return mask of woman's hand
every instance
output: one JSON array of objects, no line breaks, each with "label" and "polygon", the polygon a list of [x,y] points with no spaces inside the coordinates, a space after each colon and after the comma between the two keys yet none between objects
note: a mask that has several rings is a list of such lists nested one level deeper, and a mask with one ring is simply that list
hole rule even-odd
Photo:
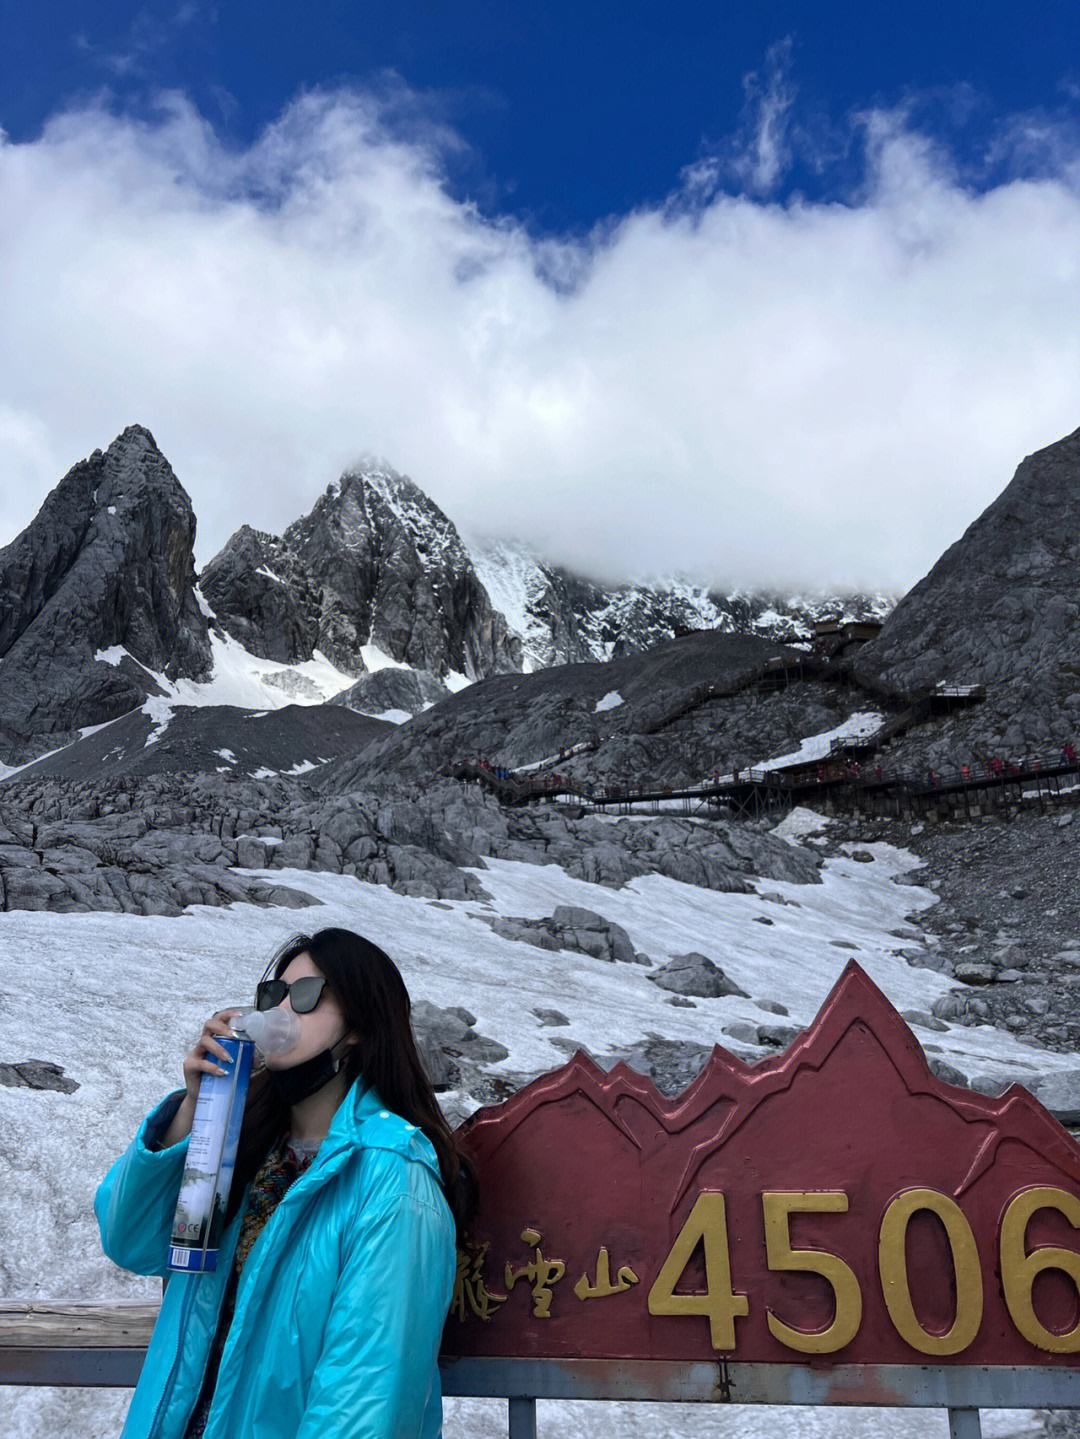
[{"label": "woman's hand", "polygon": [[228,1020],[246,1012],[241,1007],[216,1011],[205,1023],[198,1039],[190,1051],[185,1055],[182,1066],[187,1095],[187,1102],[193,1106],[197,1097],[202,1075],[206,1073],[221,1075],[227,1073],[230,1059],[227,1049],[213,1036],[235,1037]]}]

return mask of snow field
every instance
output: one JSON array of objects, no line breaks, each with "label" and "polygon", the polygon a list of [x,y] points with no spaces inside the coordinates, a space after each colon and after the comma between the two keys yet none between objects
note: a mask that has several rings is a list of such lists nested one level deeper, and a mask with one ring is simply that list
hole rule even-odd
[{"label": "snow field", "polygon": [[[181,1060],[209,1013],[248,1001],[270,951],[293,931],[341,923],[375,939],[397,960],[414,999],[469,1006],[480,1032],[506,1044],[511,1055],[493,1070],[548,1070],[566,1061],[548,1038],[567,1037],[600,1055],[652,1032],[705,1044],[722,1041],[721,1026],[735,1019],[772,1020],[749,999],[698,1000],[696,1010],[671,1006],[643,969],[564,952],[554,954],[498,937],[472,913],[545,915],[558,903],[582,904],[625,926],[635,945],[659,962],[691,948],[705,952],[754,997],[785,1003],[793,1025],[807,1024],[853,953],[899,1008],[927,1008],[951,981],[890,954],[905,914],[937,902],[929,889],[892,885],[891,876],[913,867],[913,855],[878,843],[873,864],[842,858],[826,861],[820,886],[759,881],[755,895],[720,894],[651,874],[615,891],[571,878],[557,867],[496,860],[475,873],[494,900],[436,905],[338,875],[295,870],[239,870],[304,890],[323,903],[309,910],[192,906],[179,918],[16,911],[0,914],[0,1056],[9,1061],[40,1057],[58,1062],[82,1086],[72,1095],[0,1087],[0,1158],[6,1182],[0,1188],[0,1282],[10,1297],[81,1300],[156,1299],[160,1283],[118,1270],[101,1253],[91,1204],[96,1187],[149,1108],[181,1082]],[[947,1434],[945,1418],[937,1412],[780,1410],[579,1403],[541,1406],[541,1433],[574,1433],[593,1439],[705,1435],[855,1439],[884,1432],[899,1439]],[[4,1394],[8,1439],[105,1439],[119,1431],[129,1392],[25,1390]],[[1027,1049],[999,1030],[951,1027],[948,1033],[922,1033],[961,1071],[1013,1078],[1070,1065],[1068,1057]],[[483,1439],[505,1433],[505,1407],[491,1401],[446,1401],[446,1439]],[[986,1416],[986,1433],[999,1438],[1036,1432],[1026,1414]],[[569,1026],[543,1029],[528,1010],[554,1004],[572,1018]],[[803,814],[788,826],[797,832],[816,823]],[[831,946],[833,938],[857,944],[857,952]]]}]

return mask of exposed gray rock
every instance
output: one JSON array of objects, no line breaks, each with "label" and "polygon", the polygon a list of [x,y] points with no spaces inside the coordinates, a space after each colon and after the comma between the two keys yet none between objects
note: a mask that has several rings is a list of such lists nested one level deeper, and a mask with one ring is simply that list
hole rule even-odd
[{"label": "exposed gray rock", "polygon": [[928,948],[915,949],[907,948],[895,952],[903,957],[908,965],[915,968],[922,968],[944,973],[950,973],[952,966],[946,955],[936,950]]},{"label": "exposed gray rock", "polygon": [[940,1057],[927,1054],[929,1068],[936,1077],[949,1084],[963,1088],[969,1088],[967,1079],[961,1072]]},{"label": "exposed gray rock", "polygon": [[949,1026],[937,1017],[920,1010],[906,1010],[902,1012],[902,1017],[911,1025],[938,1032],[946,1032]]},{"label": "exposed gray rock", "polygon": [[758,1008],[766,1012],[782,1016],[786,1016],[790,1013],[786,1006],[776,1001],[765,999],[757,999],[754,1001]]},{"label": "exposed gray rock", "polygon": [[962,1024],[978,1024],[989,1014],[989,1007],[985,1000],[968,990],[952,990],[933,1001],[931,1008],[934,1015],[940,1019]]},{"label": "exposed gray rock", "polygon": [[778,1024],[762,1024],[757,1026],[759,1042],[774,1047],[786,1049],[797,1036],[803,1031],[799,1028],[794,1026]]},{"label": "exposed gray rock", "polygon": [[205,567],[200,584],[219,621],[256,653],[293,662],[310,659],[317,648],[345,673],[358,677],[365,672],[362,647],[373,644],[389,657],[442,680],[453,670],[473,679],[497,672],[521,669],[520,641],[509,634],[504,617],[495,611],[453,523],[411,480],[383,462],[370,459],[329,485],[310,513],[290,525],[280,538],[243,527]]},{"label": "exposed gray rock", "polygon": [[691,1041],[672,1040],[650,1032],[646,1037],[634,1045],[618,1049],[596,1059],[607,1069],[621,1058],[632,1068],[649,1076],[663,1094],[670,1096],[681,1093],[700,1071],[712,1052],[712,1046],[698,1044]]},{"label": "exposed gray rock", "polygon": [[996,971],[992,965],[963,958],[959,958],[953,962],[952,971],[955,978],[969,984],[980,985],[992,983],[996,976]]},{"label": "exposed gray rock", "polygon": [[641,584],[601,585],[543,560],[523,544],[502,540],[480,540],[470,546],[480,577],[494,597],[503,590],[502,576],[512,575],[515,591],[524,591],[524,650],[534,669],[576,662],[586,662],[648,650],[673,637],[708,626],[725,631],[752,632],[777,641],[803,641],[809,638],[812,621],[828,614],[850,619],[875,618],[886,613],[894,601],[890,596],[853,594],[822,596],[809,602],[765,590],[728,595],[703,589],[692,590],[684,583],[671,587]]},{"label": "exposed gray rock", "polygon": [[1032,1080],[1027,1086],[1047,1109],[1061,1122],[1068,1125],[1080,1125],[1080,1068],[1072,1070],[1053,1072]]},{"label": "exposed gray rock", "polygon": [[342,755],[352,753],[393,728],[388,722],[360,715],[333,704],[296,704],[266,711],[250,711],[231,706],[171,705],[151,716],[140,708],[20,770],[6,782],[9,788],[45,778],[80,780],[90,774],[98,781],[154,774],[221,773],[245,778],[302,775]]},{"label": "exposed gray rock", "polygon": [[427,671],[388,667],[362,676],[353,685],[333,696],[332,704],[346,707],[360,714],[377,716],[393,710],[414,715],[447,698],[450,692],[447,686]]},{"label": "exposed gray rock", "polygon": [[746,992],[727,976],[724,971],[705,955],[694,951],[674,956],[669,962],[647,976],[659,986],[680,995],[714,998],[732,995],[747,998]]},{"label": "exposed gray rock", "polygon": [[[783,691],[760,692],[755,678],[766,661],[786,653],[794,661],[805,654],[753,636],[707,631],[660,643],[652,649],[602,663],[565,665],[528,674],[494,674],[418,716],[352,758],[336,762],[318,781],[323,791],[346,792],[394,774],[399,781],[424,780],[433,773],[448,772],[469,758],[484,757],[498,767],[524,766],[582,744],[591,745],[548,767],[595,786],[624,783],[628,776],[645,776],[661,785],[700,780],[717,762],[717,732],[722,732],[725,761],[739,767],[798,744],[802,736],[834,726],[847,714],[866,707],[867,696],[821,679],[806,680]],[[747,688],[707,703],[693,702],[706,684],[727,687],[742,682]],[[621,704],[597,712],[597,704],[614,691],[621,696]]]},{"label": "exposed gray rock", "polygon": [[978,748],[1012,754],[1050,752],[1075,735],[1080,724],[1080,660],[1075,643],[1080,612],[1080,436],[1080,429],[1023,460],[1006,488],[896,606],[879,635],[853,657],[855,677],[908,694],[942,683],[987,686],[986,702],[956,717],[933,751],[918,749],[936,755],[937,768],[969,760]]},{"label": "exposed gray rock", "polygon": [[497,1041],[478,1034],[473,1027],[475,1020],[466,1020],[460,1008],[444,1009],[424,999],[412,1003],[411,1022],[418,1047],[434,1089],[445,1089],[461,1087],[472,1090],[470,1081],[475,1081],[478,1065],[497,1062],[508,1057],[509,1051]]},{"label": "exposed gray rock", "polygon": [[550,917],[531,919],[524,917],[475,915],[491,925],[494,932],[504,938],[533,945],[550,951],[573,950],[608,962],[651,963],[647,956],[639,957],[625,929],[593,911],[576,906],[557,906]]},{"label": "exposed gray rock", "polygon": [[557,1009],[540,1007],[531,1009],[531,1013],[535,1015],[542,1025],[549,1026],[561,1026],[571,1023],[568,1017]]},{"label": "exposed gray rock", "polygon": [[200,587],[218,622],[252,654],[289,665],[310,659],[319,644],[322,592],[318,576],[282,538],[244,524],[201,572]]},{"label": "exposed gray rock", "polygon": [[30,1059],[14,1063],[0,1063],[0,1085],[66,1093],[72,1093],[80,1087],[79,1083],[64,1074],[64,1068],[52,1062],[39,1059]]},{"label": "exposed gray rock", "polygon": [[[211,653],[207,620],[196,603],[193,555],[195,519],[190,500],[147,429],[132,424],[107,448],[76,464],[49,495],[31,524],[0,552],[0,762],[20,763],[75,737],[78,728],[116,719],[151,696],[165,693],[149,671],[161,672],[171,680],[209,678]],[[113,652],[111,661],[94,659],[98,651]]]},{"label": "exposed gray rock", "polygon": [[761,1042],[757,1025],[747,1021],[734,1021],[722,1027],[723,1034],[740,1042],[752,1045],[757,1045]]},{"label": "exposed gray rock", "polygon": [[[475,873],[489,855],[538,863],[561,863],[572,873],[620,884],[630,877],[675,867],[708,887],[744,891],[757,871],[779,870],[787,877],[819,882],[818,858],[772,837],[722,821],[706,826],[669,818],[643,824],[503,809],[482,790],[450,781],[331,795],[319,794],[304,777],[242,778],[231,765],[227,774],[156,774],[75,781],[35,777],[0,786],[0,907],[63,910],[119,909],[142,914],[175,914],[188,903],[223,904],[239,897],[265,903],[267,880],[229,873],[233,867],[267,870],[297,868],[346,874],[414,896],[445,901],[489,899]],[[591,921],[560,926],[572,947],[645,966],[650,962],[618,927],[596,930]],[[291,904],[313,903],[293,888]]]}]

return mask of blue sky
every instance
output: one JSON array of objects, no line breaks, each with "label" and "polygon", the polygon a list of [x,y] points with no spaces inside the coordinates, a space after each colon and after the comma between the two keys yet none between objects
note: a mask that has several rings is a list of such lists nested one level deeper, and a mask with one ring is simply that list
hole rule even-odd
[{"label": "blue sky", "polygon": [[492,212],[512,212],[540,230],[572,229],[666,196],[685,164],[718,151],[745,126],[761,88],[780,62],[812,157],[796,150],[773,191],[780,199],[796,190],[812,198],[842,195],[859,173],[843,125],[851,111],[912,102],[929,130],[947,135],[973,186],[983,187],[1001,176],[984,151],[1003,118],[1022,112],[1080,116],[1080,7],[1075,0],[929,0],[849,0],[811,5],[784,0],[707,3],[575,0],[537,5],[433,0],[320,0],[315,4],[178,1],[157,5],[59,0],[39,7],[3,0],[5,46],[0,47],[1,124],[14,139],[30,139],[57,108],[108,85],[118,104],[138,112],[153,86],[182,88],[222,133],[240,144],[251,140],[302,87],[353,84],[389,87],[402,78],[424,114],[449,123],[468,146],[451,164],[454,188]]},{"label": "blue sky", "polygon": [[409,472],[469,534],[524,537],[548,557],[601,578],[680,572],[720,585],[909,587],[1006,484],[1020,458],[1080,425],[1080,5],[1069,3],[656,4],[316,4],[18,5],[0,0],[0,453],[0,545],[19,531],[66,468],[136,420],[152,430],[195,502],[201,563],[244,521],[279,533],[349,462],[371,452]]}]

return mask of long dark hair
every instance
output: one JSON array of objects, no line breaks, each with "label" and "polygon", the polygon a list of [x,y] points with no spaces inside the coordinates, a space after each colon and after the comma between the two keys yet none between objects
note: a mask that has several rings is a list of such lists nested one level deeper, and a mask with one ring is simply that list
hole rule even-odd
[{"label": "long dark hair", "polygon": [[[391,1110],[420,1128],[435,1147],[446,1197],[454,1216],[459,1244],[477,1203],[476,1175],[463,1146],[441,1112],[415,1043],[410,1019],[411,1001],[403,979],[393,960],[377,944],[348,929],[330,927],[309,934],[295,933],[278,949],[267,967],[276,979],[299,954],[308,953],[340,1005],[347,1025],[361,1037],[358,1043],[348,1047],[342,1071],[350,1084],[361,1075]],[[289,1111],[270,1087],[266,1070],[251,1077],[225,1222],[229,1223],[238,1208],[244,1188],[262,1164],[272,1144],[289,1126]]]}]

